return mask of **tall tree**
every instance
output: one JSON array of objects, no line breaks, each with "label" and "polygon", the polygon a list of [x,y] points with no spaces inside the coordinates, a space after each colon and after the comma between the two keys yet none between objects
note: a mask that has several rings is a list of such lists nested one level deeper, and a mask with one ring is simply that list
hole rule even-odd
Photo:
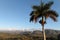
[{"label": "tall tree", "polygon": [[58,20],[57,19],[58,15],[56,11],[50,9],[52,5],[54,2],[51,1],[47,3],[43,3],[42,0],[41,1],[41,5],[37,6],[33,6],[33,8],[32,6],[33,10],[30,14],[31,18],[30,16],[30,22],[33,21],[31,22],[35,21],[34,22],[40,21],[38,22],[42,25],[42,29],[44,40],[46,40],[46,37],[44,28],[44,24],[46,24],[46,20],[49,16],[52,20],[53,19],[54,22]]}]

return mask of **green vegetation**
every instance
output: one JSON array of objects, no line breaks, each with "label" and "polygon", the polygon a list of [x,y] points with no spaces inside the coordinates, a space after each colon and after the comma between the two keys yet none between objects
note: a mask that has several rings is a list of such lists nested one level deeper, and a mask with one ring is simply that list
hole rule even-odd
[{"label": "green vegetation", "polygon": [[[0,32],[0,40],[43,40],[42,33],[41,31],[37,30],[36,30],[32,32],[30,31],[26,31],[22,32],[18,33],[20,32],[14,33],[9,33],[5,32],[4,34],[4,32]],[[50,40],[60,40],[60,31],[54,30],[46,30],[47,37],[46,35],[47,38],[45,39]],[[22,33],[22,34],[21,35],[21,33]]]}]

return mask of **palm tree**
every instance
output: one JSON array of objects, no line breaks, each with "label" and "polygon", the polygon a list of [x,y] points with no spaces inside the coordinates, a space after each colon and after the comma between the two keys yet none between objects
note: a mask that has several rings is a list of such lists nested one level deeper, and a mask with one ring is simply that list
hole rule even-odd
[{"label": "palm tree", "polygon": [[30,23],[32,21],[33,22],[34,20],[35,24],[38,20],[39,22],[42,26],[42,31],[44,40],[46,40],[46,37],[44,28],[44,24],[46,24],[46,20],[49,16],[52,20],[53,19],[54,22],[58,20],[57,19],[58,15],[56,11],[50,9],[50,8],[54,2],[51,1],[47,3],[43,3],[41,0],[41,5],[37,6],[33,6],[33,8],[32,6],[33,10],[30,14],[31,18],[30,16]]}]

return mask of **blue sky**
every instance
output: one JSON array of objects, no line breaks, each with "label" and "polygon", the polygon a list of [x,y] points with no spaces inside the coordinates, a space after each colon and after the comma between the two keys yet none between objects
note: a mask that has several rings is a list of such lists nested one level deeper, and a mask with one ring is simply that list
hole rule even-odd
[{"label": "blue sky", "polygon": [[[39,5],[40,4],[40,0],[0,0],[0,29],[2,30],[7,29],[5,30],[10,29],[11,30],[16,29],[20,30],[29,29],[33,29],[31,30],[36,29],[41,29],[41,26],[38,22],[36,23],[31,22],[30,24],[29,20],[30,16],[28,15],[30,14],[32,10],[32,6],[35,5]],[[60,30],[60,16],[57,18],[59,20],[56,22],[55,23],[52,19],[48,18],[47,20],[47,24],[45,25],[45,29],[53,29]],[[60,15],[59,12],[60,14],[60,7],[59,3],[60,5],[60,0],[53,0],[54,2],[53,6],[50,8],[52,9],[56,11],[58,11],[56,12]],[[45,1],[45,3],[49,1],[52,1],[50,0],[43,0],[44,3]]]}]

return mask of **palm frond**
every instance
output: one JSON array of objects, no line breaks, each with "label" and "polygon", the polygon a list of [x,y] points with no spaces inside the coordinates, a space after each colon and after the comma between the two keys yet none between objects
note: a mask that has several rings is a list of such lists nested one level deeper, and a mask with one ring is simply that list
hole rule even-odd
[{"label": "palm frond", "polygon": [[49,16],[47,13],[45,16],[44,14],[45,20],[46,22],[46,20]]},{"label": "palm frond", "polygon": [[44,12],[45,20],[49,17],[52,17],[50,18],[56,19],[57,16],[58,18],[58,16],[57,12],[52,10],[47,10],[49,11]]},{"label": "palm frond", "polygon": [[57,21],[57,20],[55,16],[52,15],[49,17],[55,21]]},{"label": "palm frond", "polygon": [[53,16],[58,17],[58,15],[56,11],[50,10],[48,11],[44,14],[49,15],[55,15]]},{"label": "palm frond", "polygon": [[39,12],[37,11],[32,11],[30,14],[30,16],[34,15],[38,16],[36,15],[39,15]]},{"label": "palm frond", "polygon": [[38,19],[42,17],[42,15],[37,15],[39,16],[33,15],[30,17],[30,23],[32,21],[37,22],[37,20],[40,20]]},{"label": "palm frond", "polygon": [[33,15],[32,17],[31,15],[30,22],[32,21],[33,23],[33,21],[36,22],[37,22],[37,17]]},{"label": "palm frond", "polygon": [[34,20],[34,15],[30,17],[30,22]]},{"label": "palm frond", "polygon": [[41,13],[40,13],[37,11],[32,11],[30,15],[31,16],[30,21],[30,22],[33,21],[37,22],[37,20],[41,17]]},{"label": "palm frond", "polygon": [[47,3],[43,6],[43,10],[47,10],[50,9],[51,5],[52,7],[53,2],[52,1]]},{"label": "palm frond", "polygon": [[39,9],[39,6],[34,6],[31,8],[35,9]]},{"label": "palm frond", "polygon": [[31,17],[34,13],[34,12],[33,10],[30,14]]}]

